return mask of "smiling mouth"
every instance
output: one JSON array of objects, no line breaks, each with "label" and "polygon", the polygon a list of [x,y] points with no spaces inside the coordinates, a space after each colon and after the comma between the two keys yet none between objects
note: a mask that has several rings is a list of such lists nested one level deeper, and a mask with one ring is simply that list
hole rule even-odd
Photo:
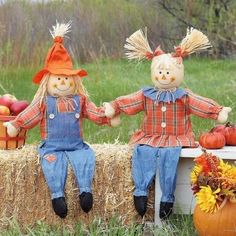
[{"label": "smiling mouth", "polygon": [[156,77],[156,81],[157,81],[162,85],[168,85],[172,83],[175,79],[176,78],[172,78],[171,77],[170,82],[166,83],[161,82],[160,78],[159,80],[158,77]]},{"label": "smiling mouth", "polygon": [[57,90],[62,91],[67,91],[71,88],[69,87],[66,89],[59,89],[57,86],[56,88]]}]

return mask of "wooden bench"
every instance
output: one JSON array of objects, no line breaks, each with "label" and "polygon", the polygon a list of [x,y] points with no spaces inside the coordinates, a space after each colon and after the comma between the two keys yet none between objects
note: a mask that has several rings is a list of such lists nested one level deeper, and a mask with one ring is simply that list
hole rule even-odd
[{"label": "wooden bench", "polygon": [[[177,184],[176,188],[175,195],[174,213],[187,214],[193,213],[194,208],[195,204],[195,200],[191,189],[190,182],[190,173],[194,165],[193,159],[198,156],[202,154],[201,148],[183,148],[182,150],[178,168]],[[222,159],[230,164],[235,164],[236,158],[236,146],[233,147],[229,146],[223,147],[225,148],[214,150],[207,150],[207,152],[210,152]],[[156,176],[155,193],[155,225],[161,225],[161,221],[159,217],[160,200],[161,196],[161,191],[159,181],[159,175],[157,172]]]}]

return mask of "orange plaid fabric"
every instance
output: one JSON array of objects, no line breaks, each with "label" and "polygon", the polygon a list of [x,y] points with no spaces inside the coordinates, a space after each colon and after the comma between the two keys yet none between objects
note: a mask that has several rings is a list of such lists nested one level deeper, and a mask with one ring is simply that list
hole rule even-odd
[{"label": "orange plaid fabric", "polygon": [[152,99],[145,97],[142,90],[126,96],[122,96],[114,100],[111,104],[116,109],[116,114],[123,113],[130,115],[134,115],[144,110],[144,117],[141,129],[135,132],[131,138],[130,144],[144,144],[156,147],[173,147],[177,146],[188,147],[196,147],[197,145],[195,142],[191,126],[190,115],[193,114],[203,118],[208,118],[217,119],[218,115],[222,108],[222,107],[212,100],[197,95],[186,89],[187,94],[179,99],[177,99],[175,103],[171,102],[170,103],[164,102],[155,103]]},{"label": "orange plaid fabric", "polygon": [[[45,100],[40,107],[39,100],[33,103],[32,103],[21,113],[17,116],[15,120],[11,121],[11,123],[15,128],[19,128],[30,129],[40,123],[40,128],[41,138],[43,139],[47,138],[47,124],[46,119],[47,117]],[[90,120],[99,125],[110,124],[110,120],[105,117],[104,110],[105,109],[97,107],[94,103],[88,100],[88,98],[84,96],[80,96],[80,107],[81,111],[79,120],[81,127],[81,137],[82,135],[82,118],[86,118]],[[69,112],[73,111],[74,104],[74,100],[71,96],[71,98],[63,99],[57,98],[57,104],[58,112]]]}]

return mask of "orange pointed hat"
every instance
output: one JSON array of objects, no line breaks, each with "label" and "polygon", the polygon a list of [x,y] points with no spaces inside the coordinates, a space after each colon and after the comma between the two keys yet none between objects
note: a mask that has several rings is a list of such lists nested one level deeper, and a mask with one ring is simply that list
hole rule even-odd
[{"label": "orange pointed hat", "polygon": [[66,24],[59,24],[58,21],[54,27],[53,25],[53,31],[50,31],[51,34],[54,40],[54,44],[48,52],[45,62],[44,68],[37,73],[33,78],[33,82],[37,84],[39,84],[45,74],[49,73],[57,75],[65,75],[70,76],[77,75],[81,77],[83,77],[87,75],[86,71],[82,69],[73,69],[73,66],[71,58],[69,54],[63,44],[63,38],[65,34],[69,32],[71,27],[71,21]]}]

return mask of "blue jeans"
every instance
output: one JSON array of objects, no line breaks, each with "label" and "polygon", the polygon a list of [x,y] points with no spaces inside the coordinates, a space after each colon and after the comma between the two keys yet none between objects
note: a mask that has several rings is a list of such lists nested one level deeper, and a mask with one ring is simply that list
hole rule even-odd
[{"label": "blue jeans", "polygon": [[[46,143],[40,148],[41,163],[42,169],[47,183],[50,190],[52,199],[64,196],[64,191],[67,175],[68,163],[72,164],[71,165],[77,181],[80,193],[85,192],[92,192],[91,186],[93,178],[95,166],[95,156],[93,150],[89,146],[85,144],[79,149],[72,151],[51,150]],[[60,144],[65,147],[65,142]]]},{"label": "blue jeans", "polygon": [[148,196],[148,188],[152,182],[156,173],[159,167],[159,173],[160,185],[162,192],[161,202],[174,202],[175,198],[174,197],[174,193],[176,186],[177,169],[179,158],[181,151],[182,147],[167,147],[159,148],[153,147],[146,145],[136,145],[133,153],[132,162],[132,173],[135,186],[134,196]]},{"label": "blue jeans", "polygon": [[80,124],[79,120],[80,108],[79,96],[74,96],[76,106],[74,112],[63,112],[61,113],[57,111],[56,97],[47,96],[46,100],[47,114],[47,138],[43,140],[39,148],[42,168],[46,181],[50,190],[52,199],[64,196],[64,191],[67,174],[68,164],[70,162],[77,180],[80,192],[92,192],[91,188],[95,165],[95,155],[92,149],[86,144],[83,141],[80,134]]}]

